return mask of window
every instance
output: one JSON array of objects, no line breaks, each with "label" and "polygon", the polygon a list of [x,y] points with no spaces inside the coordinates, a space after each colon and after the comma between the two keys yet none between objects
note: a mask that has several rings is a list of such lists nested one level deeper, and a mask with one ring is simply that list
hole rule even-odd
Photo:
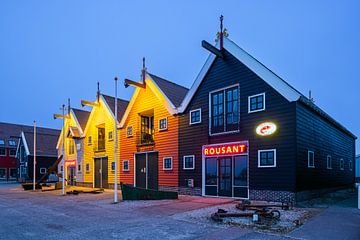
[{"label": "window", "polygon": [[113,131],[109,131],[108,134],[108,138],[109,142],[111,140],[113,140]]},{"label": "window", "polygon": [[195,168],[195,156],[193,155],[188,155],[183,157],[183,169],[187,170],[191,170]]},{"label": "window", "polygon": [[123,163],[123,171],[129,171],[130,170],[129,165],[129,160],[124,160]]},{"label": "window", "polygon": [[15,179],[17,178],[18,170],[19,169],[13,168],[11,169],[10,170],[10,178]]},{"label": "window", "polygon": [[60,169],[61,172],[63,172],[63,166],[61,166]]},{"label": "window", "polygon": [[217,176],[217,158],[211,157],[213,158],[206,158],[205,161],[206,174],[205,179],[205,184],[208,185],[217,186],[218,177]]},{"label": "window", "polygon": [[105,128],[103,127],[98,127],[97,130],[98,130],[97,141],[97,149],[95,150],[100,151],[105,151],[105,136],[106,138]]},{"label": "window", "polygon": [[159,131],[164,130],[168,129],[167,128],[167,118],[162,118],[164,119],[160,119],[159,122]]},{"label": "window", "polygon": [[0,145],[5,145],[5,143],[4,139],[0,139]]},{"label": "window", "polygon": [[133,135],[133,131],[132,126],[128,126],[127,129],[127,137],[132,137]]},{"label": "window", "polygon": [[330,155],[328,155],[327,158],[327,169],[332,169],[332,159]]},{"label": "window", "polygon": [[115,171],[115,162],[111,162],[111,171]]},{"label": "window", "polygon": [[164,157],[163,160],[163,170],[172,170],[172,157]]},{"label": "window", "polygon": [[140,137],[140,144],[145,144],[143,145],[149,144],[153,144],[154,142],[154,117],[152,116],[141,116],[141,127],[140,132],[141,130]]},{"label": "window", "polygon": [[68,141],[69,144],[68,153],[71,155],[75,153],[75,147],[74,140],[73,139],[69,139],[69,143]]},{"label": "window", "polygon": [[92,136],[89,136],[88,139],[88,145],[91,145],[92,143]]},{"label": "window", "polygon": [[261,111],[265,110],[265,93],[260,93],[262,94],[259,94],[251,96],[248,97],[248,113],[258,112]]},{"label": "window", "polygon": [[40,168],[40,174],[46,174],[47,170],[46,168]]},{"label": "window", "polygon": [[234,181],[233,185],[236,186],[247,186],[248,184],[248,175],[247,156],[235,156],[233,161],[234,167],[233,166]]},{"label": "window", "polygon": [[314,165],[314,152],[312,151],[308,151],[308,168],[312,168],[316,167]]},{"label": "window", "polygon": [[16,146],[16,141],[14,140],[9,140],[8,142],[9,146]]},{"label": "window", "polygon": [[89,173],[90,171],[90,164],[88,163],[86,163],[86,172]]},{"label": "window", "polygon": [[0,179],[5,179],[6,177],[6,169],[4,168],[0,168]]},{"label": "window", "polygon": [[4,148],[0,148],[0,156],[6,156],[6,149]]},{"label": "window", "polygon": [[81,172],[81,164],[78,164],[78,172]]},{"label": "window", "polygon": [[353,170],[352,161],[350,159],[349,164],[349,170],[352,171]]},{"label": "window", "polygon": [[211,112],[210,116],[211,120],[211,133],[213,134],[232,131],[239,131],[239,95],[238,86],[236,86],[212,93],[210,93],[210,106],[211,104],[210,112]]},{"label": "window", "polygon": [[258,167],[276,167],[276,149],[271,149],[269,150],[258,150]]},{"label": "window", "polygon": [[9,156],[15,156],[16,154],[16,149],[13,148],[9,150]]},{"label": "window", "polygon": [[344,170],[344,160],[342,159],[340,159],[340,170]]},{"label": "window", "polygon": [[191,110],[190,113],[190,125],[194,124],[201,123],[201,109],[194,109],[196,110]]}]

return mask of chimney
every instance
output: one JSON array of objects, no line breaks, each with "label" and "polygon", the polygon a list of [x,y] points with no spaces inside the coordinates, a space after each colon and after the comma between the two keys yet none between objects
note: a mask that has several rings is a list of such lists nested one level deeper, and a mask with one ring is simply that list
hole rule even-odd
[{"label": "chimney", "polygon": [[220,50],[223,50],[223,15],[221,15],[220,18],[220,37],[219,35],[220,41]]}]

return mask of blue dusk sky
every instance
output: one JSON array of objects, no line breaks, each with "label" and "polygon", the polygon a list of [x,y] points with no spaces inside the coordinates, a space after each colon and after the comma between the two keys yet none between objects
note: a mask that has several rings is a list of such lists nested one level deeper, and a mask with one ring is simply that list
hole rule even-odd
[{"label": "blue dusk sky", "polygon": [[[88,0],[68,1],[37,1],[1,0],[0,5],[0,60],[1,102],[0,121],[31,125],[35,118],[40,126],[61,128],[61,120],[53,120],[52,114],[60,111],[60,107],[70,96],[73,107],[81,108],[80,99],[94,100],[96,93],[96,82],[99,81],[102,93],[114,95],[114,76],[121,78],[119,94],[122,98],[130,99],[133,88],[124,89],[121,81],[125,78],[139,80],[142,56],[146,57],[148,71],[190,88],[209,53],[201,47],[201,39],[213,43],[219,27],[219,15],[224,14],[224,24],[228,31],[231,39],[305,95],[311,89],[317,105],[355,134],[360,137],[360,78],[359,74],[360,38],[360,1],[219,1],[92,1]],[[360,149],[359,140],[356,149]]]}]

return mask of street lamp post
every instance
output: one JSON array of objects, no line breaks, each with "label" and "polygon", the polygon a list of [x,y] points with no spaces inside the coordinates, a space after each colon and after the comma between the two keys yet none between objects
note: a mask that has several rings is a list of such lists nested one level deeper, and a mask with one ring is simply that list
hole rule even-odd
[{"label": "street lamp post", "polygon": [[114,78],[115,82],[115,114],[114,135],[115,139],[114,144],[115,144],[114,149],[114,153],[115,169],[114,188],[114,203],[118,203],[118,171],[117,152],[118,146],[117,127],[117,82],[118,78],[116,77]]},{"label": "street lamp post", "polygon": [[63,124],[62,145],[62,152],[63,156],[62,167],[62,195],[65,195],[65,104],[62,105]]},{"label": "street lamp post", "polygon": [[36,122],[34,119],[34,137],[33,135],[34,139],[33,150],[34,154],[33,159],[33,189],[35,192],[36,188]]}]

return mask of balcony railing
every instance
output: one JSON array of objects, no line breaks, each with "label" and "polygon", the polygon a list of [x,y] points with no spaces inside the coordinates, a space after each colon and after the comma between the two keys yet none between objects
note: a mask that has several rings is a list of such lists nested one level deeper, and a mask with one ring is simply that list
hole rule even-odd
[{"label": "balcony railing", "polygon": [[137,135],[138,137],[137,141],[137,145],[153,145],[154,143],[154,138],[153,134],[151,134],[143,132],[139,132]]},{"label": "balcony railing", "polygon": [[97,140],[99,141],[95,141],[94,144],[94,151],[97,152],[102,152],[106,150],[105,147],[105,140]]}]

